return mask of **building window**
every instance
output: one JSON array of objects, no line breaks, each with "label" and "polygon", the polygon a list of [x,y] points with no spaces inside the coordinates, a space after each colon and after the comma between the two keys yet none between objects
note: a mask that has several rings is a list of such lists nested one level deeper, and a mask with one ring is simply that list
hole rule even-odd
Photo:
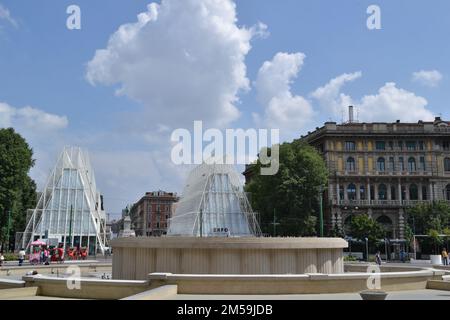
[{"label": "building window", "polygon": [[406,200],[406,188],[405,186],[401,186],[402,201]]},{"label": "building window", "polygon": [[395,186],[391,186],[391,200],[395,200],[397,199],[397,195],[396,191],[397,193]]},{"label": "building window", "polygon": [[419,150],[423,151],[424,149],[425,151],[425,146],[424,141],[419,141]]},{"label": "building window", "polygon": [[382,184],[380,186],[379,184],[378,196],[379,200],[387,200],[387,190],[386,185]]},{"label": "building window", "polygon": [[399,150],[403,150],[403,141],[398,141],[398,146]]},{"label": "building window", "polygon": [[426,171],[426,164],[425,157],[420,157],[420,168],[422,171]]},{"label": "building window", "polygon": [[411,200],[418,200],[418,188],[416,184],[411,184],[409,190],[410,201]]},{"label": "building window", "polygon": [[404,163],[404,159],[403,157],[399,157],[399,168],[402,173],[405,169]]},{"label": "building window", "polygon": [[389,160],[389,170],[392,172],[396,171],[395,170],[395,162],[394,157],[390,157]]},{"label": "building window", "polygon": [[352,172],[356,170],[355,159],[353,157],[349,157],[347,160],[346,166],[346,170]]},{"label": "building window", "polygon": [[392,150],[390,151],[394,150],[394,142],[393,141],[389,141],[389,150]]},{"label": "building window", "polygon": [[450,149],[450,141],[444,141],[442,145],[443,145],[443,150],[445,151],[449,151]]},{"label": "building window", "polygon": [[376,150],[380,150],[381,151],[385,150],[386,146],[385,145],[385,141],[376,141]]},{"label": "building window", "polygon": [[360,198],[361,200],[365,200],[366,198],[365,191],[365,187],[362,185],[361,185],[359,190],[360,194]]},{"label": "building window", "polygon": [[449,202],[450,200],[450,183],[448,186],[447,184],[446,191],[446,198]]},{"label": "building window", "polygon": [[408,164],[408,168],[409,172],[416,172],[417,170],[416,162],[415,158],[411,157],[410,159],[409,157]]},{"label": "building window", "polygon": [[344,190],[343,186],[340,186],[339,189],[339,198],[340,200],[344,200]]},{"label": "building window", "polygon": [[385,159],[381,157],[377,160],[377,170],[380,172],[385,172]]},{"label": "building window", "polygon": [[346,141],[345,144],[345,150],[348,151],[355,151],[356,149],[356,143],[353,141]]},{"label": "building window", "polygon": [[356,188],[355,184],[349,184],[347,190],[347,195],[349,200],[356,200]]},{"label": "building window", "polygon": [[450,172],[450,158],[445,158],[444,161],[444,167],[446,172]]},{"label": "building window", "polygon": [[426,186],[422,186],[422,200],[428,200],[428,190]]},{"label": "building window", "polygon": [[414,141],[407,141],[406,144],[407,150],[410,151],[415,151],[416,149],[416,142]]},{"label": "building window", "polygon": [[383,230],[384,229],[386,233],[385,234],[387,238],[392,238],[393,236],[393,223],[391,219],[385,215],[381,215],[383,216],[378,217],[376,221],[383,226]]}]

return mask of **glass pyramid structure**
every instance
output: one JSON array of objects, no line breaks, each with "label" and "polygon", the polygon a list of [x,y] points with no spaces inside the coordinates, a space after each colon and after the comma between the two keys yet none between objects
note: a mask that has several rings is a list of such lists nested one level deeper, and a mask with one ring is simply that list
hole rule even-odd
[{"label": "glass pyramid structure", "polygon": [[169,224],[168,236],[216,237],[246,237],[261,236],[260,228],[246,196],[242,189],[238,174],[234,169],[232,165],[222,164],[202,164],[194,169],[189,176],[184,190],[183,195]]},{"label": "glass pyramid structure", "polygon": [[27,226],[22,236],[21,246],[28,249],[31,242],[39,239],[44,240],[47,244],[56,246],[61,243],[68,247],[85,247],[89,249],[89,253],[104,252],[106,245],[106,214],[103,208],[103,197],[97,192],[93,168],[92,170],[87,152],[77,147],[66,147],[61,153],[55,166],[51,173],[43,190],[40,195],[36,208],[29,211]]}]

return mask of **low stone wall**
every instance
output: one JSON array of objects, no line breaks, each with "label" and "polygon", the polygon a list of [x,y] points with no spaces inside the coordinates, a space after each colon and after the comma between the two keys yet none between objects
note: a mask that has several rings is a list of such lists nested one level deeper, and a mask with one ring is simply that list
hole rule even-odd
[{"label": "low stone wall", "polygon": [[23,288],[8,289],[2,290],[0,292],[0,300],[11,299],[19,299],[29,297],[37,296],[39,293],[39,288],[37,287],[26,287],[28,288],[23,287]]},{"label": "low stone wall", "polygon": [[165,237],[161,238],[125,238],[112,240],[112,246],[114,251],[113,260],[113,279],[146,279],[149,273],[164,272],[179,274],[230,274],[234,275],[243,274],[296,274],[315,273],[332,274],[344,272],[343,251],[348,245],[345,240],[338,238],[196,238]]},{"label": "low stone wall", "polygon": [[448,281],[430,280],[432,281],[428,281],[427,285],[427,289],[441,290],[446,291],[450,291],[450,282]]},{"label": "low stone wall", "polygon": [[149,289],[149,281],[132,281],[110,280],[82,279],[80,282],[80,288],[70,289],[67,282],[72,280],[66,279],[37,276],[26,276],[22,278],[26,283],[27,287],[39,287],[39,295],[43,296],[69,298],[82,299],[117,300],[143,292]]},{"label": "low stone wall", "polygon": [[1,279],[0,280],[0,290],[4,289],[8,289],[25,287],[25,282],[20,280]]},{"label": "low stone wall", "polygon": [[[149,274],[149,279],[153,286],[177,285],[179,294],[236,294],[240,295],[295,294],[308,294],[358,292],[367,290],[368,278],[375,274],[357,273],[350,274],[332,274],[328,275],[322,274],[287,275],[196,275],[164,274]],[[429,270],[383,273],[378,274],[381,278],[381,290],[388,291],[417,290],[426,288],[428,281],[442,276],[442,272]]]},{"label": "low stone wall", "polygon": [[20,266],[3,266],[0,270],[0,278],[6,278],[9,276],[22,276],[31,270],[35,270],[39,273],[44,274],[64,274],[70,266],[74,266],[75,265],[79,267],[82,274],[87,274],[97,272],[102,272],[111,273],[112,269],[112,263],[85,264],[81,263],[80,264],[70,263],[66,264],[54,264],[47,266],[43,265],[31,266],[31,265],[19,267]]}]

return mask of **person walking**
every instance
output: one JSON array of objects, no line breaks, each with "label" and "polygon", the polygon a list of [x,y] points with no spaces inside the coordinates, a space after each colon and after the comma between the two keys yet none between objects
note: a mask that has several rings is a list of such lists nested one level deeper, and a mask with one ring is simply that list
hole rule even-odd
[{"label": "person walking", "polygon": [[378,251],[375,256],[376,264],[380,266],[381,266],[382,262],[381,255],[380,251]]},{"label": "person walking", "polygon": [[443,248],[441,255],[442,255],[443,265],[446,265],[444,266],[448,265],[448,253],[446,249],[447,248]]},{"label": "person walking", "polygon": [[26,253],[25,252],[24,248],[21,248],[21,249],[18,254],[19,262],[19,266],[22,266],[23,264],[23,262],[25,258]]}]

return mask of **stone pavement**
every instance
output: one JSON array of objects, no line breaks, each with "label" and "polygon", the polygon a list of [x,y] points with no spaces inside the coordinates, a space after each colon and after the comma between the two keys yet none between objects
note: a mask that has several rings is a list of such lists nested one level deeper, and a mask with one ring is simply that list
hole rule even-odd
[{"label": "stone pavement", "polygon": [[[343,293],[341,294],[315,294],[293,295],[214,295],[187,295],[179,294],[171,298],[171,300],[217,300],[215,299],[224,300],[362,300],[358,293]],[[389,292],[387,300],[450,300],[450,291],[429,290],[424,289],[424,290],[403,291],[395,292]]]}]

